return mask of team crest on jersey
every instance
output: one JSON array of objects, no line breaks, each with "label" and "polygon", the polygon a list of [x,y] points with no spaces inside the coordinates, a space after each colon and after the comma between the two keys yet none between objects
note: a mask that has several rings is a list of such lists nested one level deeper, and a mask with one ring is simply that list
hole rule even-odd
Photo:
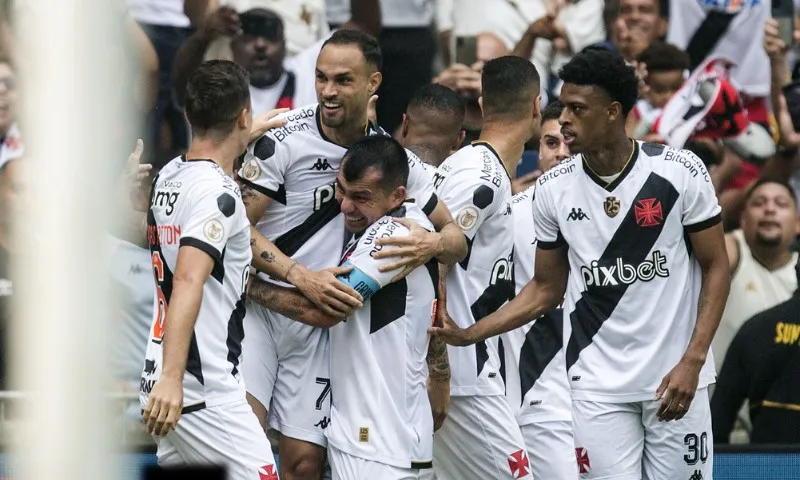
[{"label": "team crest on jersey", "polygon": [[591,469],[590,460],[588,455],[588,451],[584,448],[575,448],[576,455],[576,459],[579,467],[579,474],[588,474]]},{"label": "team crest on jersey", "polygon": [[252,181],[258,178],[261,172],[260,168],[256,160],[252,159],[243,166],[242,172],[242,177],[248,180]]},{"label": "team crest on jersey", "polygon": [[274,465],[267,465],[260,467],[258,471],[259,475],[259,480],[278,480],[278,475]]},{"label": "team crest on jersey", "polygon": [[216,219],[212,219],[207,222],[204,226],[203,230],[206,237],[213,242],[217,243],[223,238],[224,228],[220,222]]},{"label": "team crest on jersey", "polygon": [[530,475],[531,472],[528,458],[525,450],[520,450],[513,453],[508,457],[508,462],[513,478],[520,479]]},{"label": "team crest on jersey", "polygon": [[621,207],[620,202],[617,198],[612,196],[606,198],[604,204],[604,210],[607,215],[612,218],[616,216],[619,212]]},{"label": "team crest on jersey", "polygon": [[476,223],[478,218],[479,213],[477,208],[471,205],[468,205],[461,210],[457,215],[456,220],[459,226],[462,230],[467,231],[471,229]]},{"label": "team crest on jersey", "polygon": [[634,207],[634,212],[637,224],[642,227],[649,227],[661,225],[663,221],[663,215],[661,203],[656,198],[640,199]]}]

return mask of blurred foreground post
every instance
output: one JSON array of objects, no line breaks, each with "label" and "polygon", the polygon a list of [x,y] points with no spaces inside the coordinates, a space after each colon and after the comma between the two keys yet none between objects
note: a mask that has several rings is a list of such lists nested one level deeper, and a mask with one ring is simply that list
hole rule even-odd
[{"label": "blurred foreground post", "polygon": [[25,421],[14,449],[21,453],[20,479],[99,480],[119,478],[113,454],[120,450],[112,429],[108,376],[107,347],[111,323],[105,232],[114,198],[113,184],[131,148],[123,135],[133,113],[125,107],[129,56],[123,55],[124,7],[123,0],[16,0],[15,32],[22,107],[21,126],[26,147],[28,199],[16,229],[17,245],[15,259],[17,309],[10,342],[12,349],[11,386],[31,397],[24,404]]}]

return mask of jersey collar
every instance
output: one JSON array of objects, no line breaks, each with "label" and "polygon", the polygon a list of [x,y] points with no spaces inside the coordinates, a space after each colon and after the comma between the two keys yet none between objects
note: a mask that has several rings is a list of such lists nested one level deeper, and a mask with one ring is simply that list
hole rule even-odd
[{"label": "jersey collar", "polygon": [[584,171],[590,179],[602,188],[611,193],[627,176],[631,171],[639,155],[639,142],[632,139],[633,144],[633,148],[629,159],[616,179],[609,183],[604,180],[591,169],[583,155],[581,155],[582,163]]},{"label": "jersey collar", "polygon": [[505,167],[500,156],[491,144],[486,141],[476,140],[472,142],[471,141],[471,145],[476,146],[483,146],[487,148],[496,158],[500,165],[502,171],[506,173],[509,180],[513,180],[512,179]]}]

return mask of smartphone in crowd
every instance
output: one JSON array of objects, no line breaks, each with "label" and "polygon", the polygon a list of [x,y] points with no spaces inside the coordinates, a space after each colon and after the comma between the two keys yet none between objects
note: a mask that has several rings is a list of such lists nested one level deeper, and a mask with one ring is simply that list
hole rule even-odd
[{"label": "smartphone in crowd", "polygon": [[793,36],[795,15],[794,6],[794,0],[773,0],[771,13],[773,18],[778,22],[779,28],[779,37],[788,47],[794,44]]}]

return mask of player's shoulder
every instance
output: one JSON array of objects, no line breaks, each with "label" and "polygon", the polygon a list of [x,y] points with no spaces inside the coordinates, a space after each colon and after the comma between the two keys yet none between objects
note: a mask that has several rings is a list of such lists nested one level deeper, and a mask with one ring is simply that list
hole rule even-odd
[{"label": "player's shoulder", "polygon": [[407,148],[403,149],[405,150],[408,160],[409,167],[410,171],[417,170],[421,172],[425,172],[428,176],[432,175],[432,168],[428,165],[423,162],[415,153]]},{"label": "player's shoulder", "polygon": [[572,183],[579,179],[582,169],[580,154],[575,154],[561,162],[540,176],[535,185],[539,189],[543,192],[550,191],[554,189],[569,189]]},{"label": "player's shoulder", "polygon": [[250,145],[249,151],[260,160],[265,160],[272,157],[278,152],[284,151],[296,145],[301,145],[305,143],[311,138],[320,138],[320,132],[317,119],[318,104],[310,104],[284,113],[276,117],[286,120],[286,125],[272,129],[266,132]]},{"label": "player's shoulder", "polygon": [[691,151],[677,148],[666,145],[653,143],[639,143],[639,157],[636,161],[644,161],[651,170],[673,182],[681,182],[685,179],[699,180],[707,182],[712,182],[708,170],[700,158]]}]

